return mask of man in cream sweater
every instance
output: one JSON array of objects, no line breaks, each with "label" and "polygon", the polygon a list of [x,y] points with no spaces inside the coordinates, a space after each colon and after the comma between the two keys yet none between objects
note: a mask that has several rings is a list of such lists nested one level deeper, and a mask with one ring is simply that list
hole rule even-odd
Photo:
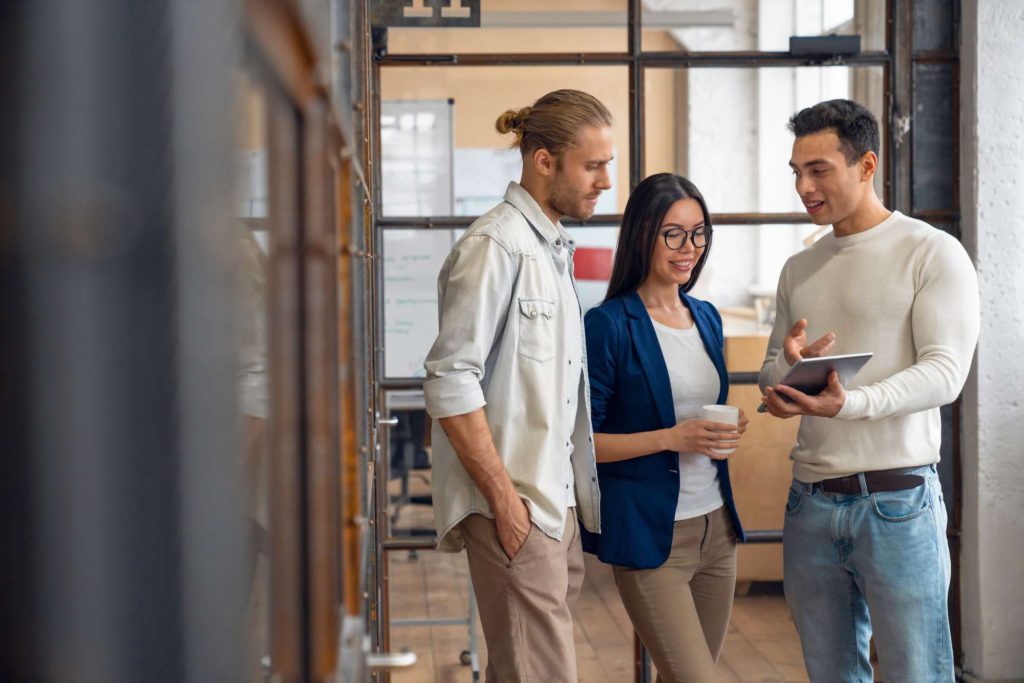
[{"label": "man in cream sweater", "polygon": [[[939,407],[956,400],[969,371],[979,329],[979,301],[975,269],[957,240],[921,221],[884,208],[871,183],[878,169],[879,125],[867,108],[848,100],[833,100],[802,110],[789,120],[795,138],[791,162],[797,191],[813,223],[834,228],[810,248],[790,258],[779,277],[776,320],[759,380],[769,413],[781,419],[801,415],[784,530],[784,588],[800,637],[811,681],[870,682],[869,640],[873,633],[884,680],[919,683],[954,680],[947,602],[951,563],[946,538],[946,513],[936,472],[941,438]],[[866,351],[875,355],[847,387],[841,386],[834,372],[824,392],[811,397],[778,383],[788,369],[802,357]]]}]

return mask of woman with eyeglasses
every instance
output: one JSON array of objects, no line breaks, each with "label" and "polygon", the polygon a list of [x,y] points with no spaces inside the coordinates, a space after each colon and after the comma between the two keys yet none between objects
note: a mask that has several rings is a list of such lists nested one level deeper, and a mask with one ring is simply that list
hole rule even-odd
[{"label": "woman with eyeglasses", "polygon": [[602,304],[586,313],[585,324],[593,425],[601,492],[602,532],[594,535],[582,529],[584,549],[613,566],[616,584],[634,627],[649,651],[662,683],[705,683],[716,680],[715,666],[724,641],[731,612],[736,574],[736,542],[743,537],[730,486],[726,451],[735,448],[749,421],[740,410],[739,427],[699,419],[702,405],[724,403],[728,392],[721,317],[713,305],[689,296],[710,253],[713,234],[710,215],[702,195],[688,179],[663,172],[643,180],[632,193],[625,210],[607,296]]}]

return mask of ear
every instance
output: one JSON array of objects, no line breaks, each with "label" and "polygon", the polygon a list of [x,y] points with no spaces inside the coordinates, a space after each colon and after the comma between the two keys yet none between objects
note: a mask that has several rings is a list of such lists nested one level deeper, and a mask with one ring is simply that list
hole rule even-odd
[{"label": "ear", "polygon": [[532,153],[531,158],[534,168],[538,174],[548,177],[554,174],[556,170],[556,159],[546,148],[538,148]]},{"label": "ear", "polygon": [[878,169],[878,158],[874,151],[869,151],[864,154],[859,163],[861,168],[861,177],[862,181],[870,182]]}]

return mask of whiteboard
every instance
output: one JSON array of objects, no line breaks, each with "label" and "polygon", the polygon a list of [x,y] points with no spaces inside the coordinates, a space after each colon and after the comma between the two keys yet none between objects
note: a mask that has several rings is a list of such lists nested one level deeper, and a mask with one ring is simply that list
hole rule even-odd
[{"label": "whiteboard", "polygon": [[438,332],[438,310],[437,279],[438,273],[454,242],[452,230],[437,230],[397,229],[384,231],[384,358],[385,376],[389,378],[416,378],[425,376],[423,364],[430,347]]}]

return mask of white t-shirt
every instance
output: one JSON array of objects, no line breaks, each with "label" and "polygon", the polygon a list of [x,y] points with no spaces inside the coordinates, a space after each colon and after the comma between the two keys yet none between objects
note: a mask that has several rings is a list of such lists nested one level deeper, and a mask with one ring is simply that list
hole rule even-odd
[{"label": "white t-shirt", "polygon": [[[682,330],[666,326],[651,319],[667,366],[677,422],[692,419],[699,419],[703,405],[716,403],[720,390],[719,376],[704,346],[696,325]],[[702,516],[722,506],[723,500],[719,484],[717,467],[709,457],[696,453],[679,453],[680,490],[675,516],[675,521]]]}]

